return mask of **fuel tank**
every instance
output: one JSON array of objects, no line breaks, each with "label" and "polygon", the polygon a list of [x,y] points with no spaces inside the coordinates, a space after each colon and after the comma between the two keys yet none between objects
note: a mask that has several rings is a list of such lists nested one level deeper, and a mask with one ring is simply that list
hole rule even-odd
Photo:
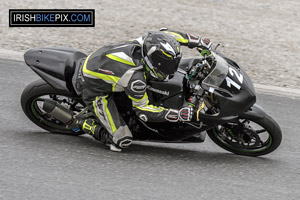
[{"label": "fuel tank", "polygon": [[175,108],[173,109],[179,108],[183,105],[184,99],[183,90],[185,78],[185,72],[181,70],[180,70],[175,73],[173,78],[163,82],[153,81],[148,81],[147,92],[150,101],[153,105],[166,107],[169,108]]}]

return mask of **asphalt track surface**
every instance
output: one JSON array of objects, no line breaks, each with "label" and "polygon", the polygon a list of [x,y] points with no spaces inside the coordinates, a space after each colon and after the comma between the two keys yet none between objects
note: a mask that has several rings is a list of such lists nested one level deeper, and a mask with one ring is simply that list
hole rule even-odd
[{"label": "asphalt track surface", "polygon": [[10,200],[23,199],[118,199],[153,199],[157,200],[176,199],[264,199],[300,199],[300,139],[298,130],[300,126],[299,118],[300,99],[258,94],[258,102],[281,126],[283,133],[283,140],[279,149],[271,154],[257,158],[240,156],[229,153],[216,146],[209,138],[202,144],[171,144],[136,142],[127,150],[120,153],[109,152],[105,147],[88,136],[71,136],[52,134],[41,129],[35,125],[24,115],[20,105],[20,96],[23,89],[27,84],[39,77],[23,63],[10,60],[0,59],[0,128],[0,199]]}]

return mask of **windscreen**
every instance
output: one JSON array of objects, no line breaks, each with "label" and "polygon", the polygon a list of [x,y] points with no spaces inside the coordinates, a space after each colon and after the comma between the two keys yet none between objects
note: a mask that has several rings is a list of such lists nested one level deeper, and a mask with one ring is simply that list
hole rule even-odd
[{"label": "windscreen", "polygon": [[215,88],[220,86],[226,77],[228,73],[228,64],[225,59],[220,56],[216,54],[214,54],[214,55],[216,59],[216,65],[215,67],[210,73],[203,81],[202,84],[207,86],[208,87],[215,87]]}]

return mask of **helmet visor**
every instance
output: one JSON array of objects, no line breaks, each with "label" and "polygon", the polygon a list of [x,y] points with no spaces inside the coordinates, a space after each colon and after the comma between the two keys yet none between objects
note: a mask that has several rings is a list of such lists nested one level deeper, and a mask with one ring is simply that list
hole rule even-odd
[{"label": "helmet visor", "polygon": [[170,74],[174,74],[177,71],[178,67],[181,57],[181,55],[176,56],[178,57],[173,58],[173,56],[169,58],[162,57],[158,54],[157,53],[153,53],[150,57],[149,59],[152,64],[153,64],[154,68],[156,68],[160,70],[162,72],[168,75]]},{"label": "helmet visor", "polygon": [[162,81],[166,80],[169,76],[169,74],[163,72],[159,69],[158,68],[153,66],[151,62],[150,62],[148,57],[145,57],[144,60],[147,65],[150,69],[150,75],[154,78],[160,81]]},{"label": "helmet visor", "polygon": [[157,78],[158,80],[163,81],[167,79],[169,75],[170,74],[167,74],[163,72],[156,68],[153,68],[152,70]]}]

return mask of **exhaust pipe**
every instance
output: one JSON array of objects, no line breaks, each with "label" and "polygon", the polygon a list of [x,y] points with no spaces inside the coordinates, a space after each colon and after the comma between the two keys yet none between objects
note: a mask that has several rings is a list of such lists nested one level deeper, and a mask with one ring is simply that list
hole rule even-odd
[{"label": "exhaust pipe", "polygon": [[43,110],[61,122],[65,124],[70,125],[74,122],[73,113],[74,115],[73,111],[69,110],[55,101],[48,99],[47,98],[44,102],[43,106]]}]

